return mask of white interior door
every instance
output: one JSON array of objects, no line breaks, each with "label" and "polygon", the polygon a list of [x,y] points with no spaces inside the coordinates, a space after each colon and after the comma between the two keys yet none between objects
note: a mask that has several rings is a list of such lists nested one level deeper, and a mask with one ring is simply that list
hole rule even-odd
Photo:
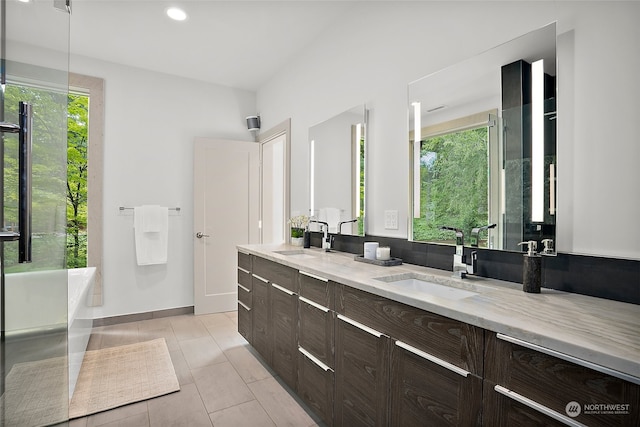
[{"label": "white interior door", "polygon": [[286,143],[287,137],[285,133],[274,138],[261,143],[262,159],[262,243],[283,243],[286,239],[286,221],[287,181],[285,177],[287,170]]},{"label": "white interior door", "polygon": [[237,293],[236,244],[259,243],[259,144],[253,142],[196,138],[194,152],[194,296],[195,314],[201,314],[236,310]]}]

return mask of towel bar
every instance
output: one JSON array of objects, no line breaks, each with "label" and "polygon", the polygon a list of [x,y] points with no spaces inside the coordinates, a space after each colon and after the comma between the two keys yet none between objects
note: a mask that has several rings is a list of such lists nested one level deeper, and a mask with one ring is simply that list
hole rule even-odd
[{"label": "towel bar", "polygon": [[[120,211],[125,210],[132,210],[135,208],[131,207],[127,207],[121,206],[119,208]],[[181,209],[180,207],[176,207],[174,208],[167,208],[170,210],[174,210],[179,212]]]}]

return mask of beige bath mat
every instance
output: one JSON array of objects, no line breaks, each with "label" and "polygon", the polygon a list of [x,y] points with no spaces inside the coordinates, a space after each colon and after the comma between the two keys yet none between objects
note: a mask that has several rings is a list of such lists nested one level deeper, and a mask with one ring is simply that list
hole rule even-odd
[{"label": "beige bath mat", "polygon": [[5,382],[5,391],[0,400],[0,426],[46,426],[66,421],[68,406],[68,373],[66,357],[57,357],[38,361],[19,363],[14,365],[7,376]]},{"label": "beige bath mat", "polygon": [[86,352],[69,409],[69,418],[76,418],[159,396],[180,390],[179,384],[175,372],[164,338],[122,346]]}]

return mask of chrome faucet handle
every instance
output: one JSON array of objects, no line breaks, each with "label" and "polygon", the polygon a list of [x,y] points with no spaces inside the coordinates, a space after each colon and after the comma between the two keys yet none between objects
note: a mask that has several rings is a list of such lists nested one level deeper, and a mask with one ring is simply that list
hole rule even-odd
[{"label": "chrome faucet handle", "polygon": [[481,231],[490,229],[494,228],[498,225],[495,223],[480,227],[476,227],[471,230],[471,247],[478,247],[479,245],[479,235]]}]

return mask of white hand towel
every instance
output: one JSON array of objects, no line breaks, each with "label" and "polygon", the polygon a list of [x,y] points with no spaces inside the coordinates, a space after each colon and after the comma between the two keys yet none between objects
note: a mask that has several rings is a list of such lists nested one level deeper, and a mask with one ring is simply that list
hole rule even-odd
[{"label": "white hand towel", "polygon": [[168,207],[152,206],[146,205],[134,208],[134,232],[136,252],[136,256],[138,265],[143,265],[166,264],[167,260],[168,244]]}]

